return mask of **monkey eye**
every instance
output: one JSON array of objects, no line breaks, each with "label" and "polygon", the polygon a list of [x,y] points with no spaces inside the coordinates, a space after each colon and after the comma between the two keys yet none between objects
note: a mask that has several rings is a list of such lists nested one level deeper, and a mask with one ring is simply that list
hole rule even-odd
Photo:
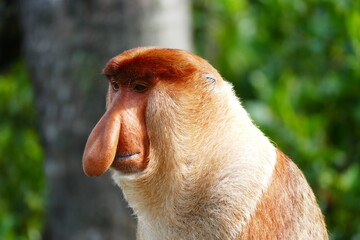
[{"label": "monkey eye", "polygon": [[143,84],[135,84],[133,88],[133,90],[140,93],[145,91],[149,88],[145,85]]},{"label": "monkey eye", "polygon": [[118,91],[120,87],[118,83],[116,81],[112,81],[111,84],[114,91]]}]

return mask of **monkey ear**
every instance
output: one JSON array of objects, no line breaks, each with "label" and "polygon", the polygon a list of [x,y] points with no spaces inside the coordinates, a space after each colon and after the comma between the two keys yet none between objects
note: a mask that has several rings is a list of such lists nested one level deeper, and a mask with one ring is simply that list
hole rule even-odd
[{"label": "monkey ear", "polygon": [[212,85],[215,85],[216,81],[216,78],[211,74],[203,74],[203,77],[209,81]]}]

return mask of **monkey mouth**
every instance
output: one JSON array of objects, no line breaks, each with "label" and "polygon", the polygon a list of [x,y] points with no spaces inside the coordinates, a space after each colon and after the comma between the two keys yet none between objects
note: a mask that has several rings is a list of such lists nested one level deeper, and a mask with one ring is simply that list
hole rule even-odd
[{"label": "monkey mouth", "polygon": [[137,173],[143,171],[146,167],[148,162],[144,160],[144,157],[142,152],[130,152],[126,151],[124,152],[117,152],[115,156],[112,165],[111,163],[111,168],[115,170],[119,171],[123,174],[128,174]]},{"label": "monkey mouth", "polygon": [[115,157],[115,161],[122,161],[132,159],[138,156],[139,156],[140,153],[132,153],[130,154],[116,155]]}]

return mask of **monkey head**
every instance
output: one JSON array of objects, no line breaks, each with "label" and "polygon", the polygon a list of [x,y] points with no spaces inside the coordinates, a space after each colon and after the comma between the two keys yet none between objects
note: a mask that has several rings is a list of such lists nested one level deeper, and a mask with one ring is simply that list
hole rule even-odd
[{"label": "monkey head", "polygon": [[[109,83],[107,95],[106,112],[91,132],[87,142],[83,156],[83,167],[86,174],[90,176],[99,176],[110,168],[120,171],[124,174],[137,173],[144,171],[148,167],[150,150],[160,146],[164,140],[152,137],[157,132],[162,131],[166,136],[166,131],[171,131],[168,126],[161,125],[162,122],[175,122],[179,116],[174,116],[176,108],[187,106],[193,111],[197,111],[194,107],[204,105],[206,96],[201,96],[204,88],[212,89],[221,78],[218,73],[208,62],[201,58],[181,50],[146,47],[128,50],[111,59],[102,71]],[[180,98],[185,95],[189,96],[194,95],[194,102],[188,101],[182,106]],[[173,104],[164,102],[160,95],[166,95]],[[151,124],[151,129],[147,128]]]}]

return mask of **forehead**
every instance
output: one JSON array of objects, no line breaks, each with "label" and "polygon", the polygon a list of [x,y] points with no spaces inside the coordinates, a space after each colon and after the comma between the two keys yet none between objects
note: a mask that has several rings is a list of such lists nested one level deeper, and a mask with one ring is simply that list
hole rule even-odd
[{"label": "forehead", "polygon": [[181,79],[186,79],[198,71],[202,71],[211,66],[203,59],[185,51],[176,49],[152,48],[137,48],[125,52],[111,59],[103,70],[103,74],[112,77],[120,78],[128,81],[140,79],[145,80],[151,80],[155,78],[160,80],[163,79],[175,81]]}]

